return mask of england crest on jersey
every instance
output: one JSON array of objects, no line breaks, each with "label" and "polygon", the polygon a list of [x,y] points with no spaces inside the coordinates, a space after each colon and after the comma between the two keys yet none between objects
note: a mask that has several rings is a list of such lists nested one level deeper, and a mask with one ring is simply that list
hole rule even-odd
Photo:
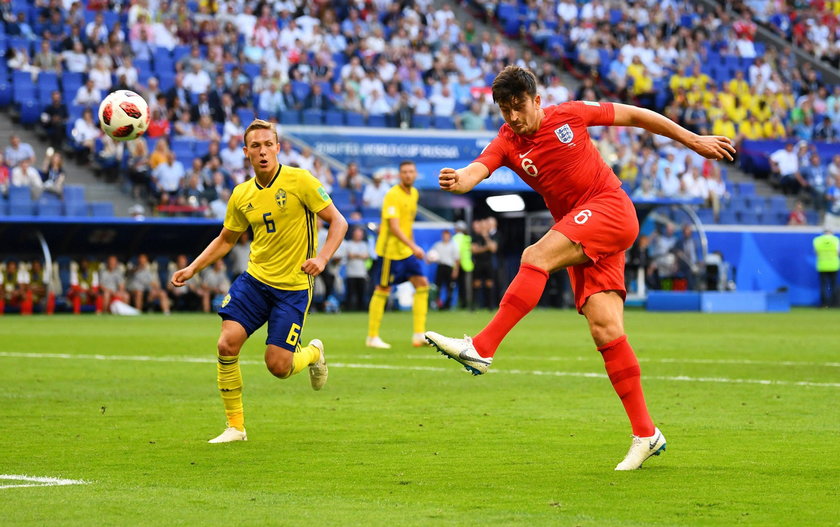
[{"label": "england crest on jersey", "polygon": [[566,144],[570,143],[574,139],[574,134],[572,130],[568,124],[565,124],[559,128],[555,129],[555,133],[561,143]]}]

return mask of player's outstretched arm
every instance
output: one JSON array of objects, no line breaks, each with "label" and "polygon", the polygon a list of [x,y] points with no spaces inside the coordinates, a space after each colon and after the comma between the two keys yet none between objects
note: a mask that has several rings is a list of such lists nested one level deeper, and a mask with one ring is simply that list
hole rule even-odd
[{"label": "player's outstretched arm", "polygon": [[474,162],[466,167],[459,169],[445,168],[441,169],[439,176],[439,185],[442,190],[458,194],[461,194],[472,190],[476,185],[489,176],[489,172],[485,164]]},{"label": "player's outstretched arm", "polygon": [[183,286],[194,275],[224,256],[233,248],[242,233],[230,230],[223,227],[220,233],[191,264],[186,267],[175,272],[170,280],[172,285],[179,287]]},{"label": "player's outstretched arm", "polygon": [[348,228],[347,221],[332,202],[329,206],[317,213],[320,218],[329,224],[327,235],[324,245],[320,250],[318,255],[314,258],[306,260],[301,266],[301,270],[312,276],[318,276],[325,269],[326,265],[339,247],[344,238]]},{"label": "player's outstretched arm", "polygon": [[615,116],[613,126],[633,126],[642,128],[652,132],[678,141],[706,158],[716,160],[726,159],[730,161],[734,160],[733,155],[736,151],[731,139],[723,136],[704,136],[698,135],[686,129],[664,116],[650,110],[630,105],[614,103]]}]

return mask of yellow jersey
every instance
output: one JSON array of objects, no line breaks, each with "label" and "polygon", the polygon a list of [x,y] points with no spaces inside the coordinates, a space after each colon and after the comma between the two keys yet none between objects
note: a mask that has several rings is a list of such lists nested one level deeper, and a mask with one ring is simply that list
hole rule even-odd
[{"label": "yellow jersey", "polygon": [[303,290],[311,287],[311,277],[300,269],[302,262],[317,255],[317,226],[315,215],[330,205],[331,199],[319,181],[306,170],[281,165],[269,184],[264,188],[254,178],[239,184],[233,190],[227,208],[224,227],[232,231],[243,232],[250,226],[253,233],[247,272],[257,280],[275,288],[286,290]]},{"label": "yellow jersey", "polygon": [[401,232],[409,239],[413,239],[413,224],[416,216],[419,193],[413,186],[407,194],[400,185],[396,185],[387,192],[383,200],[380,231],[376,245],[376,251],[379,256],[393,260],[399,260],[407,258],[413,254],[412,249],[394,236],[390,231],[389,218],[397,218]]}]

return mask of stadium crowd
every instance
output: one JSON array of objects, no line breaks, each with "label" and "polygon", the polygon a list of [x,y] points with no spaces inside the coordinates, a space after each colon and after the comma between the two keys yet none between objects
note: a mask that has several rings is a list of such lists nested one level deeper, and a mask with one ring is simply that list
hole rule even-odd
[{"label": "stadium crowd", "polygon": [[[104,2],[10,2],[1,7],[7,44],[6,62],[15,82],[37,78],[42,130],[54,148],[69,137],[76,155],[106,174],[120,174],[137,199],[147,199],[161,213],[219,216],[232,187],[248,176],[237,146],[245,124],[255,115],[283,123],[366,124],[403,127],[411,125],[479,129],[498,126],[499,120],[487,96],[494,72],[512,62],[537,71],[545,104],[606,97],[651,106],[693,130],[730,136],[738,140],[787,139],[806,143],[797,159],[795,174],[784,173],[771,162],[771,181],[787,193],[800,195],[816,211],[830,210],[839,185],[825,159],[813,157],[815,142],[836,142],[840,117],[840,88],[824,84],[815,68],[786,49],[778,51],[755,42],[756,21],[769,11],[786,9],[773,2],[754,2],[710,10],[703,5],[685,1],[585,2],[483,2],[473,4],[499,24],[500,33],[478,32],[472,20],[458,20],[450,6],[434,7],[430,1],[350,3],[136,1],[114,5]],[[721,212],[736,193],[717,166],[700,160],[683,149],[636,130],[594,134],[605,157],[635,198],[691,198],[708,205],[707,221],[735,219]],[[94,112],[103,95],[118,87],[138,91],[149,101],[152,120],[145,138],[125,144],[114,142],[100,133]],[[365,178],[343,178],[310,153],[287,146],[285,162],[309,168],[328,188],[346,189],[348,209],[364,210]],[[582,76],[582,86],[573,93],[561,83],[557,63],[572,65]],[[824,6],[795,10],[805,26],[834,27],[829,17],[816,15]],[[790,212],[784,207],[755,218],[768,223],[785,223]],[[521,53],[507,42],[505,33],[533,46]]]}]

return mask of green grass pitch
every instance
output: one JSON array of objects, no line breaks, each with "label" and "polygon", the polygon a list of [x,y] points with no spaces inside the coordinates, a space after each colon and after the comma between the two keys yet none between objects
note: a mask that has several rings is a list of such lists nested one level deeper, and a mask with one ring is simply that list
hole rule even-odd
[{"label": "green grass pitch", "polygon": [[[626,317],[628,333],[642,364],[644,386],[653,417],[668,438],[668,451],[631,474],[612,471],[630,444],[629,426],[588,335],[584,319],[571,311],[537,310],[516,327],[498,353],[490,374],[475,378],[428,348],[410,347],[410,313],[386,313],[382,337],[395,345],[389,353],[364,348],[366,314],[312,315],[302,339],[323,338],[331,371],[324,391],[312,392],[305,374],[283,381],[273,378],[262,364],[264,329],[248,342],[242,354],[248,443],[209,445],[205,441],[223,431],[224,416],[215,384],[215,346],[219,319],[210,315],[149,316],[134,318],[75,316],[0,317],[0,416],[3,426],[0,474],[84,480],[87,484],[59,486],[0,479],[0,525],[580,525],[584,526],[689,525],[840,525],[840,322],[837,311],[797,310],[789,314],[745,315],[658,314],[632,310]],[[428,328],[447,334],[474,333],[489,319],[489,312],[431,313]]]}]

